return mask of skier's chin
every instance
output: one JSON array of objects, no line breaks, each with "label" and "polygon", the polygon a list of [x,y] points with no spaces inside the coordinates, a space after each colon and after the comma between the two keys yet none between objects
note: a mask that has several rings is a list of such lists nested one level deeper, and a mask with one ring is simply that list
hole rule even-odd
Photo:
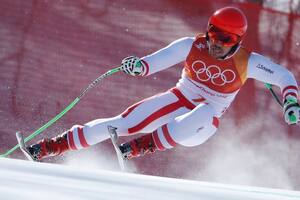
[{"label": "skier's chin", "polygon": [[225,55],[223,51],[216,50],[218,51],[214,50],[210,50],[209,53],[211,56],[217,59],[223,58]]},{"label": "skier's chin", "polygon": [[211,44],[209,47],[209,54],[213,57],[217,59],[219,59],[223,58],[226,54],[226,53],[222,47],[222,46],[217,45],[215,44]]}]

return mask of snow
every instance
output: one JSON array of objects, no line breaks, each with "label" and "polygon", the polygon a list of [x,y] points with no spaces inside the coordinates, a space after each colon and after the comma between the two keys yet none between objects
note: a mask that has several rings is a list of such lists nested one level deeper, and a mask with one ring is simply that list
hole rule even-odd
[{"label": "snow", "polygon": [[294,191],[263,188],[220,184],[169,178],[150,176],[120,172],[116,172],[92,169],[88,171],[79,165],[75,167],[55,164],[39,163],[21,160],[0,158],[0,200],[24,200],[28,199],[33,200],[37,199],[48,200],[58,199],[61,200],[98,200],[107,199],[134,200],[161,199],[166,200],[170,199],[175,200],[180,199],[189,200],[193,199],[210,200],[300,200],[300,192]]}]

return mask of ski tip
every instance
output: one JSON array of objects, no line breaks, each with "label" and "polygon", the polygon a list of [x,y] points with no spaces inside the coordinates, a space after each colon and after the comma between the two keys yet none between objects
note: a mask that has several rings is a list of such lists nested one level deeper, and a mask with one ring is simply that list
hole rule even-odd
[{"label": "ski tip", "polygon": [[25,147],[24,137],[22,133],[19,131],[17,131],[16,134],[16,138],[18,142],[19,146],[21,149]]},{"label": "ski tip", "polygon": [[17,137],[22,137],[23,136],[21,132],[19,131],[17,131],[16,134]]},{"label": "ski tip", "polygon": [[16,132],[16,137],[19,144],[25,143],[24,142],[23,134],[19,131]]},{"label": "ski tip", "polygon": [[33,161],[37,161],[30,153],[26,148],[25,141],[24,143],[24,138],[23,134],[19,131],[17,131],[16,134],[16,136],[18,143],[20,149],[28,160]]},{"label": "ski tip", "polygon": [[117,141],[118,137],[117,132],[116,133],[117,128],[112,126],[108,126],[108,130],[111,138],[113,141]]},{"label": "ski tip", "polygon": [[111,132],[115,132],[117,129],[118,128],[108,125],[107,127],[110,133]]}]

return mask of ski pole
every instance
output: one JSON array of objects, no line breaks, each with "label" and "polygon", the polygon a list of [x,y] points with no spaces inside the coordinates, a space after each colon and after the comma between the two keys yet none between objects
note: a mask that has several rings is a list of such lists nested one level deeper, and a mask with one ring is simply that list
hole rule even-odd
[{"label": "ski pole", "polygon": [[268,83],[265,83],[266,88],[270,90],[268,91],[270,91],[272,95],[280,106],[283,107],[283,105],[279,98],[276,94],[272,88],[272,85]]},{"label": "ski pole", "polygon": [[[265,83],[265,86],[268,88],[272,95],[280,106],[283,108],[283,105],[279,98],[276,94],[272,88],[272,85],[268,83]],[[295,114],[293,114],[289,115],[290,122],[291,121],[297,121],[297,118]]]},{"label": "ski pole", "polygon": [[[96,85],[102,80],[107,77],[110,76],[115,73],[121,71],[122,68],[120,67],[116,67],[118,68],[114,68],[108,71],[97,78],[91,83],[89,84],[87,88],[85,88],[82,93],[62,111],[60,113],[45,124],[34,132],[24,139],[25,142],[27,142],[31,140],[41,133],[46,129],[53,124],[63,116],[70,110],[84,97],[86,93]],[[9,155],[15,151],[19,147],[19,143],[12,148],[10,149],[5,153],[4,154],[0,154],[0,157],[5,157]]]}]

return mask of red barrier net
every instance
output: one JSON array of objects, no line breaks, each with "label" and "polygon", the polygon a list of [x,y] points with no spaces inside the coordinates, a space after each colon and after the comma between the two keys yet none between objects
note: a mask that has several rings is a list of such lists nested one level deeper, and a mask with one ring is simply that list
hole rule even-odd
[{"label": "red barrier net", "polygon": [[[28,135],[59,113],[67,105],[94,79],[111,68],[118,65],[123,58],[129,55],[144,56],[163,47],[175,39],[186,36],[192,36],[205,31],[208,19],[215,10],[224,6],[233,5],[244,11],[249,21],[249,30],[243,45],[290,69],[298,80],[300,76],[300,61],[299,42],[300,20],[299,15],[275,10],[253,3],[238,3],[238,1],[178,0],[127,1],[121,0],[36,1],[11,0],[0,3],[0,95],[0,151],[4,152],[16,144],[15,133],[18,129]],[[161,152],[132,161],[138,173],[229,183],[296,189],[300,190],[300,156],[300,137],[299,126],[287,126],[283,119],[281,110],[262,83],[249,80],[236,99],[231,108],[221,120],[218,133],[203,145],[191,148],[178,147],[170,151]],[[108,78],[87,94],[79,104],[58,122],[43,133],[42,137],[50,137],[68,129],[75,124],[83,124],[93,119],[111,117],[121,113],[130,105],[144,98],[166,90],[174,86],[180,76],[182,65],[181,64],[145,78],[135,78],[120,74]],[[65,163],[66,160],[75,159],[91,162],[104,156],[95,165],[106,168],[104,159],[112,159],[113,149],[109,141],[83,151],[73,152],[62,157],[47,160],[47,162]],[[19,151],[10,156],[23,158]]]}]

